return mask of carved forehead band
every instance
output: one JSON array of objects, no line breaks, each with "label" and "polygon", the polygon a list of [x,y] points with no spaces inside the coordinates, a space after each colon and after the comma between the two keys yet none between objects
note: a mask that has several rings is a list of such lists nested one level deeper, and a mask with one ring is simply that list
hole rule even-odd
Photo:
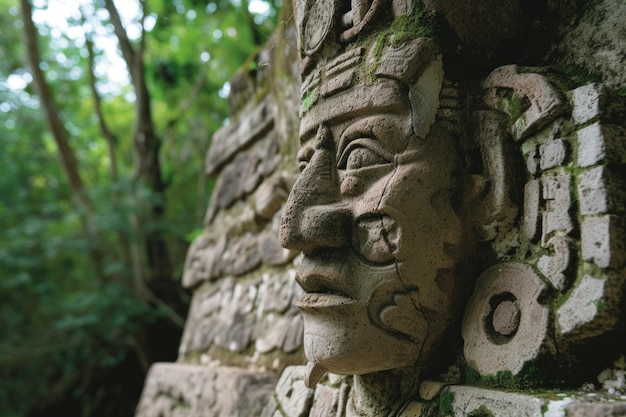
[{"label": "carved forehead band", "polygon": [[[414,130],[417,136],[424,138],[434,120],[443,74],[439,51],[435,43],[427,38],[418,38],[397,43],[391,35],[383,34],[368,47],[357,46],[342,53],[311,71],[303,82],[300,99],[301,133],[314,126],[307,125],[342,115],[348,115],[368,106],[383,110],[395,108],[402,103],[401,95],[408,95],[413,121]],[[367,90],[386,82],[389,86],[385,90],[371,91],[369,95]],[[315,106],[323,99],[323,111],[319,111]],[[367,96],[367,100],[360,99]]]}]

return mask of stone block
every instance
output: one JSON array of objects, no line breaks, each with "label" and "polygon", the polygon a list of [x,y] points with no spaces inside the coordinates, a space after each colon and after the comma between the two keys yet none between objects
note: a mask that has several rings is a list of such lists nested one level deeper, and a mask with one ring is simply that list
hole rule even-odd
[{"label": "stone block", "polygon": [[621,402],[619,403],[586,403],[578,404],[580,403],[573,404],[567,407],[566,412],[567,417],[622,417],[626,416],[626,403]]},{"label": "stone block", "polygon": [[309,417],[324,417],[337,415],[337,408],[338,404],[339,390],[325,385],[319,384],[315,390],[313,403]]},{"label": "stone block", "polygon": [[306,388],[304,381],[305,366],[291,366],[284,369],[276,387],[276,397],[279,404],[286,416],[293,417],[303,417],[308,416],[313,401],[314,393],[314,389]]},{"label": "stone block", "polygon": [[172,363],[157,363],[152,366],[148,374],[135,416],[140,417],[170,416],[181,417],[223,417],[260,415],[270,400],[276,383],[276,378],[270,374],[226,367],[211,367]]},{"label": "stone block", "polygon": [[577,132],[578,148],[577,164],[582,167],[586,167],[598,164],[604,162],[611,162],[626,163],[626,129],[615,125],[603,125],[598,122],[581,129]]},{"label": "stone block", "polygon": [[583,124],[595,118],[599,117],[601,111],[600,104],[600,99],[602,92],[602,87],[597,84],[590,84],[578,88],[572,91],[573,110],[572,114],[575,124]]},{"label": "stone block", "polygon": [[584,86],[577,88],[571,92],[571,99],[573,107],[572,116],[575,124],[580,125],[596,120],[623,123],[624,117],[624,103],[608,88],[604,85],[600,84],[589,84]]},{"label": "stone block", "polygon": [[274,126],[274,119],[268,99],[266,99],[240,119],[226,126],[217,132],[213,137],[211,146],[207,152],[205,165],[207,175],[214,175],[241,150],[260,138]]},{"label": "stone block", "polygon": [[540,166],[542,170],[546,170],[563,164],[566,160],[567,156],[567,149],[566,145],[564,141],[560,139],[557,139],[539,147],[540,157]]},{"label": "stone block", "polygon": [[580,203],[580,211],[582,215],[624,212],[625,208],[625,202],[626,194],[624,185],[624,181],[621,175],[619,167],[612,165],[598,166],[585,171],[578,175],[578,191]]},{"label": "stone block", "polygon": [[602,268],[617,268],[623,265],[626,255],[626,251],[624,239],[624,220],[614,215],[605,215],[597,217],[588,217],[584,219],[581,225],[582,255],[584,259],[593,263]]},{"label": "stone block", "polygon": [[541,417],[543,401],[535,397],[519,394],[478,388],[466,386],[452,386],[446,389],[452,394],[454,399],[452,403],[453,412],[454,417],[466,417],[472,415],[510,416],[521,417]]},{"label": "stone block", "polygon": [[580,211],[583,215],[607,213],[609,211],[608,204],[608,197],[604,177],[605,167],[599,166],[581,173],[578,177],[578,190],[580,206]]},{"label": "stone block", "polygon": [[573,223],[569,213],[571,206],[571,176],[565,175],[549,176],[543,178],[542,185],[543,197],[546,201],[546,208],[543,214],[543,227],[542,240],[544,247],[552,232],[559,231],[569,233],[573,228]]},{"label": "stone block", "polygon": [[522,223],[522,230],[528,239],[533,240],[536,236],[538,231],[539,215],[540,193],[541,188],[539,180],[531,180],[525,185],[524,192],[524,215]]},{"label": "stone block", "polygon": [[542,273],[550,282],[555,289],[561,290],[565,287],[566,281],[565,271],[568,269],[572,252],[568,240],[565,238],[560,236],[556,236],[547,241],[547,246],[552,248],[551,249],[552,254],[541,256],[537,264],[538,268]]},{"label": "stone block", "polygon": [[561,334],[565,334],[590,322],[595,318],[598,313],[598,307],[604,295],[604,288],[606,281],[602,279],[598,279],[586,274],[581,281],[576,286],[569,296],[567,300],[557,311],[557,319]]}]

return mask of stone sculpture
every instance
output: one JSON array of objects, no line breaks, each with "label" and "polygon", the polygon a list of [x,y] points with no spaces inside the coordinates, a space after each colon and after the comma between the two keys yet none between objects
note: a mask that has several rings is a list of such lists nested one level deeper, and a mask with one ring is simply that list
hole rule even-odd
[{"label": "stone sculpture", "polygon": [[[177,363],[153,365],[136,416],[393,417],[622,416],[626,408],[624,291],[626,271],[626,106],[623,74],[614,74],[626,55],[620,36],[610,35],[626,11],[621,1],[602,0],[584,9],[578,1],[521,2],[517,0],[299,0],[285,4],[281,21],[293,19],[265,49],[231,81],[232,122],[214,135],[205,168],[216,180],[203,231],[189,248],[182,284],[194,292]],[[563,73],[569,59],[604,71],[604,84]],[[543,49],[541,20],[568,22],[578,17],[594,34],[563,22]],[[587,53],[581,45],[602,38],[611,47]],[[546,67],[523,66],[532,47]]]},{"label": "stone sculpture", "polygon": [[[303,252],[296,279],[306,294],[296,302],[304,317],[304,350],[309,362],[303,374],[305,386],[314,387],[326,373],[354,375],[353,381],[329,382],[316,390],[312,412],[320,412],[332,397],[337,415],[407,415],[421,411],[419,385],[442,365],[440,354],[462,321],[463,358],[467,371],[481,378],[504,373],[514,378],[551,361],[563,374],[546,376],[544,384],[575,377],[564,369],[586,361],[586,366],[600,370],[601,358],[576,357],[578,351],[593,350],[595,335],[610,340],[620,315],[619,302],[624,284],[624,228],[622,183],[609,173],[623,169],[624,108],[623,102],[601,86],[588,85],[571,91],[559,89],[539,70],[507,65],[492,71],[475,89],[470,82],[454,83],[446,80],[441,50],[428,35],[428,11],[419,3],[380,0],[371,2],[298,2],[295,10],[299,26],[302,74],[300,144],[297,159],[301,172],[284,206],[279,239],[284,248]],[[619,157],[602,150],[612,142]],[[510,2],[508,16],[516,15],[517,2]],[[604,350],[615,358],[620,349],[615,346]],[[612,187],[613,209],[605,187]]]},{"label": "stone sculpture", "polygon": [[[303,171],[293,187],[284,210],[280,232],[281,243],[287,248],[303,252],[297,279],[306,293],[297,303],[305,319],[305,352],[310,361],[306,382],[312,387],[327,369],[335,373],[364,375],[382,371],[410,368],[406,378],[413,378],[430,357],[451,321],[458,317],[458,299],[465,293],[456,279],[462,250],[459,246],[463,232],[460,220],[451,204],[458,185],[454,176],[457,152],[449,134],[435,119],[443,77],[441,58],[434,42],[419,37],[393,48],[391,38],[379,57],[374,46],[368,50],[357,47],[315,70],[305,82],[300,135],[302,146],[297,159]],[[402,397],[415,388],[414,381],[407,380],[388,387]],[[361,388],[368,390],[365,376]],[[382,384],[377,377],[375,390]]]}]

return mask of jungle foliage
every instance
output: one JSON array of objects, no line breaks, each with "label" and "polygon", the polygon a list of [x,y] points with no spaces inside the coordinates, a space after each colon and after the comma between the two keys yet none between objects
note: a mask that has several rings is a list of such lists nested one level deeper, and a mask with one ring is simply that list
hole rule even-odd
[{"label": "jungle foliage", "polygon": [[223,125],[228,113],[228,80],[251,53],[264,44],[275,26],[280,0],[31,0],[0,0],[0,73],[0,405],[0,416],[132,416],[148,366],[155,361],[174,361],[190,296],[179,287],[186,248],[201,225],[213,183],[204,175],[203,162],[212,134]]}]

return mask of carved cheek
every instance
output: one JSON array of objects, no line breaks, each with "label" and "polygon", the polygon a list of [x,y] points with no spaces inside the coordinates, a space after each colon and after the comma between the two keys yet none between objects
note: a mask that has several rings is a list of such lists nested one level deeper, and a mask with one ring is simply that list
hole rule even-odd
[{"label": "carved cheek", "polygon": [[367,261],[376,264],[382,265],[391,263],[395,261],[394,254],[396,253],[399,239],[399,229],[391,217],[384,215],[371,215],[357,219],[354,228],[352,243],[355,251]]},{"label": "carved cheek", "polygon": [[340,192],[343,197],[360,197],[365,195],[373,197],[370,199],[379,201],[383,192],[385,191],[385,185],[389,180],[389,176],[393,171],[393,164],[382,164],[374,166],[345,172],[341,175]]}]

